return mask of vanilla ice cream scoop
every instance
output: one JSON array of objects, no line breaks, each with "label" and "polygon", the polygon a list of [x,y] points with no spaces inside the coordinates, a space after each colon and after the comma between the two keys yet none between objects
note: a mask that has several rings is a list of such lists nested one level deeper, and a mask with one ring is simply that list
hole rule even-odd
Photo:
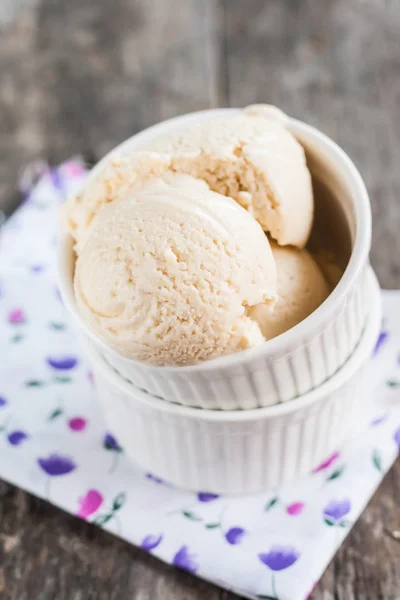
[{"label": "vanilla ice cream scoop", "polygon": [[77,305],[89,327],[109,345],[123,356],[158,365],[185,365],[227,354],[263,343],[264,338],[257,323],[248,316],[251,307],[262,302],[268,304],[273,303],[276,293],[276,270],[269,241],[254,218],[233,200],[210,191],[206,183],[186,175],[169,174],[162,178],[152,180],[135,192],[131,192],[100,210],[93,222],[87,239],[77,259],[74,282]]},{"label": "vanilla ice cream scoop", "polygon": [[264,105],[256,105],[234,114],[200,122],[194,125],[177,127],[175,131],[155,137],[151,142],[143,143],[139,151],[111,156],[106,165],[86,187],[83,192],[66,203],[65,214],[68,229],[76,240],[76,249],[79,253],[88,235],[93,218],[103,204],[111,202],[140,187],[150,179],[159,177],[168,172],[183,173],[206,181],[211,190],[232,198],[242,205],[280,245],[291,245],[301,248],[307,243],[313,221],[313,198],[311,178],[307,165],[303,148],[287,128],[288,118],[278,109]]},{"label": "vanilla ice cream scoop", "polygon": [[250,309],[249,314],[259,325],[262,333],[266,339],[271,339],[283,333],[298,324],[320,306],[330,293],[329,287],[321,271],[316,262],[307,250],[300,250],[290,247],[280,247],[275,244],[271,245],[277,269],[277,300],[273,307],[265,304],[260,304]]}]

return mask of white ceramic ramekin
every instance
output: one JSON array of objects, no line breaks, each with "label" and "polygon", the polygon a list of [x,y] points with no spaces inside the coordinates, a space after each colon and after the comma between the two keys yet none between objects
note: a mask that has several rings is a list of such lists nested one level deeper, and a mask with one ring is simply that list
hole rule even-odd
[{"label": "white ceramic ramekin", "polygon": [[362,367],[367,365],[379,332],[381,317],[381,299],[377,280],[370,269],[367,279],[367,295],[370,309],[363,335],[356,349],[343,367],[331,378],[317,389],[285,404],[245,411],[214,411],[182,406],[164,401],[137,389],[114,371],[106,362],[92,342],[86,342],[86,349],[94,371],[98,397],[103,409],[108,425],[132,460],[143,469],[182,488],[228,494],[252,493],[286,483],[309,472],[325,460],[359,429],[366,417],[365,395],[362,391]]},{"label": "white ceramic ramekin", "polygon": [[[125,378],[137,387],[169,401],[193,407],[227,410],[249,409],[268,406],[291,400],[315,388],[334,374],[351,354],[359,340],[365,324],[368,297],[365,291],[365,285],[371,234],[371,217],[368,195],[361,176],[348,156],[332,141],[314,128],[294,119],[288,119],[288,126],[306,149],[311,170],[334,190],[336,201],[342,212],[351,240],[351,256],[342,279],[327,300],[310,316],[291,330],[261,346],[192,366],[178,367],[155,367],[122,357],[93,334],[82,319],[76,307],[73,290],[74,253],[71,236],[62,236],[59,252],[59,265],[60,285],[65,304],[75,318],[81,332],[92,340],[106,361]],[[122,144],[117,150],[123,152],[137,150],[152,137],[201,120],[217,118],[221,115],[238,112],[238,109],[221,109],[191,114],[169,120],[145,130]],[[88,176],[93,177],[104,163],[104,158]]]}]

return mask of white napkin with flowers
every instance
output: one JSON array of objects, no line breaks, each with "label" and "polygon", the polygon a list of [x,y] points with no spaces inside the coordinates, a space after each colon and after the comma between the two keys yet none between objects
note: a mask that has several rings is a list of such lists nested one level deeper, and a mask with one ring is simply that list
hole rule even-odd
[{"label": "white napkin with flowers", "polygon": [[[195,494],[179,490],[132,465],[105,424],[98,408],[91,373],[71,328],[56,286],[55,265],[58,206],[63,199],[81,183],[86,171],[78,160],[71,160],[54,170],[37,164],[23,180],[24,204],[3,227],[0,242],[0,477],[83,519],[102,527],[163,560],[248,598],[276,600],[305,600],[396,457],[400,446],[400,292],[383,292],[384,322],[368,377],[374,415],[368,428],[344,448],[339,448],[307,477],[291,486],[241,498],[221,497],[202,489]],[[32,180],[38,171],[40,176],[34,186]]]}]

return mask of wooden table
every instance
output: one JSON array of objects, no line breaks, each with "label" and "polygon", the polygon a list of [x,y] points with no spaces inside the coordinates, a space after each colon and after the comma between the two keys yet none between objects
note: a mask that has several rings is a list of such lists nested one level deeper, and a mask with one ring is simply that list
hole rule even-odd
[{"label": "wooden table", "polygon": [[[189,111],[227,105],[238,106],[264,101],[278,105],[289,113],[317,126],[338,141],[352,156],[366,179],[371,197],[374,222],[372,261],[383,287],[400,287],[400,5],[399,0],[159,0],[17,0],[0,4],[0,205],[8,211],[15,203],[18,172],[29,160],[43,158],[55,163],[79,152],[93,162],[118,142],[158,120]],[[236,596],[169,567],[104,532],[67,515],[5,483],[0,484],[0,597],[9,600],[204,600],[233,600]],[[394,532],[400,528],[400,464],[398,460],[311,596],[315,600],[398,600],[400,596],[400,541]]]}]

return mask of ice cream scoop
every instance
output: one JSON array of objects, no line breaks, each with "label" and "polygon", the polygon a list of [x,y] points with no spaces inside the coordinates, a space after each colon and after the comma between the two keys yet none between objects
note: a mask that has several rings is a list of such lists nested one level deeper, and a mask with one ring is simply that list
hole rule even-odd
[{"label": "ice cream scoop", "polygon": [[270,244],[262,229],[249,213],[230,198],[222,196],[210,190],[205,182],[186,175],[169,174],[164,177],[151,180],[134,192],[130,192],[99,210],[93,221],[86,241],[77,259],[74,282],[77,304],[89,327],[109,345],[126,357],[158,365],[185,365],[227,354],[263,343],[264,338],[257,323],[248,316],[251,307],[262,302],[272,304],[276,294],[276,272]]},{"label": "ice cream scoop", "polygon": [[291,247],[281,247],[273,243],[271,246],[277,269],[277,299],[275,305],[260,304],[251,308],[248,313],[259,325],[262,333],[266,339],[271,339],[283,333],[298,324],[318,308],[330,293],[330,289],[318,265],[311,255],[307,250],[301,250]]},{"label": "ice cream scoop", "polygon": [[309,237],[313,216],[313,198],[310,173],[307,167],[304,150],[287,128],[285,115],[274,107],[257,105],[240,112],[175,130],[167,134],[158,136],[135,152],[112,155],[105,166],[91,181],[80,194],[66,203],[65,214],[67,226],[77,242],[76,249],[79,253],[87,236],[94,217],[101,206],[111,202],[140,187],[152,178],[157,178],[168,172],[183,173],[206,181],[211,190],[232,198],[242,205],[279,244],[304,247]]}]

